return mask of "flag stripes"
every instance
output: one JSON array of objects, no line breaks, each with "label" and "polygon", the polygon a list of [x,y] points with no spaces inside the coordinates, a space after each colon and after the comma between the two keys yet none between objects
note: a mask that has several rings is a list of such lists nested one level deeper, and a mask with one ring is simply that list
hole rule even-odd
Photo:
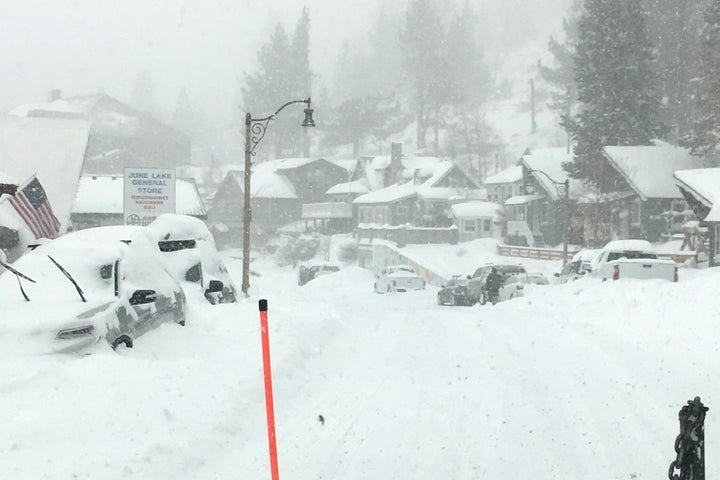
[{"label": "flag stripes", "polygon": [[43,237],[50,238],[56,237],[60,229],[60,223],[54,213],[50,205],[45,192],[37,177],[33,177],[23,188],[18,190],[15,195],[8,200],[38,240]]}]

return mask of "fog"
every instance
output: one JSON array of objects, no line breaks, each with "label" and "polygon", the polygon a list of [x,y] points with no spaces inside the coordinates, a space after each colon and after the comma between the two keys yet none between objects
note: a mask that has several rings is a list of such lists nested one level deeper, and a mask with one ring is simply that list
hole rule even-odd
[{"label": "fog", "polygon": [[[185,88],[192,102],[209,122],[220,127],[230,122],[241,101],[240,91],[244,71],[251,71],[256,64],[257,50],[277,23],[291,30],[305,5],[311,10],[311,64],[315,74],[314,89],[321,87],[332,75],[333,61],[344,39],[361,46],[367,39],[368,27],[383,8],[402,15],[406,3],[377,0],[348,1],[308,0],[301,2],[290,0],[189,0],[171,1],[127,0],[120,2],[100,2],[93,0],[68,0],[60,2],[5,0],[0,6],[0,41],[4,46],[0,64],[0,110],[7,110],[23,103],[43,100],[50,89],[59,88],[64,96],[89,94],[102,91],[123,101],[128,101],[139,71],[146,69],[150,75],[161,114],[167,119],[180,90]],[[479,14],[487,55],[506,53],[514,46],[527,41],[546,41],[548,35],[559,23],[570,0],[548,0],[529,2],[521,0],[474,0],[471,4]],[[445,12],[455,8],[443,1],[436,4]]]}]

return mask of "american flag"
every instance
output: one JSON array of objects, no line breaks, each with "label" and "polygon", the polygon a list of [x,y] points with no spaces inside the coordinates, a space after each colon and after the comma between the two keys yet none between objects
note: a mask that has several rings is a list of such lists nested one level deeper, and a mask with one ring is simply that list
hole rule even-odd
[{"label": "american flag", "polygon": [[59,234],[60,224],[51,207],[46,194],[42,186],[37,178],[34,175],[31,180],[22,188],[17,191],[14,196],[8,200],[28,226],[36,238],[54,238]]}]

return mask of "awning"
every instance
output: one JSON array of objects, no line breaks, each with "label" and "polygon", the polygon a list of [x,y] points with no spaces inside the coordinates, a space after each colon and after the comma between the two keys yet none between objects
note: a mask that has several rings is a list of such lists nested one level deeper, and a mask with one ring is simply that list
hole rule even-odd
[{"label": "awning", "polygon": [[516,196],[512,197],[505,201],[505,206],[518,205],[525,205],[536,201],[545,199],[545,195],[534,194],[532,195],[524,195]]}]

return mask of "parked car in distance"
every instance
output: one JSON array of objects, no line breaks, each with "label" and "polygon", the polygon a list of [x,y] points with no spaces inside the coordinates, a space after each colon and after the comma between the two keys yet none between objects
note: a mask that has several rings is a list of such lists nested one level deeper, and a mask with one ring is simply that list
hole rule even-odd
[{"label": "parked car in distance", "polygon": [[675,262],[671,260],[659,259],[652,246],[649,242],[642,240],[622,240],[609,242],[601,251],[591,265],[591,275],[602,280],[618,280],[622,278],[649,279],[661,279],[678,282],[678,270]]},{"label": "parked car in distance", "polygon": [[160,251],[165,259],[170,272],[180,283],[201,293],[210,304],[233,303],[237,301],[237,289],[220,255],[215,246],[214,238],[202,220],[190,216],[175,214],[162,214],[146,227],[154,236]]},{"label": "parked car in distance", "polygon": [[597,249],[583,249],[575,254],[570,262],[567,263],[563,268],[561,272],[555,274],[558,283],[566,283],[581,278],[590,272],[592,261],[596,258],[600,251]]},{"label": "parked car in distance", "polygon": [[302,265],[299,267],[298,274],[298,285],[302,286],[314,279],[320,276],[334,273],[340,270],[339,266],[328,264],[319,264],[308,267]]},{"label": "parked car in distance", "polygon": [[423,278],[419,276],[411,266],[407,265],[392,265],[384,268],[380,273],[376,275],[376,280],[374,284],[374,289],[376,293],[404,292],[412,290],[423,290],[425,287],[425,282]]},{"label": "parked car in distance", "polygon": [[161,255],[151,236],[144,229],[130,230],[127,243],[112,239],[102,239],[102,232],[94,239],[95,229],[87,229],[84,234],[85,240],[79,240],[70,235],[42,243],[12,264],[0,277],[0,302],[3,306],[3,339],[11,338],[18,348],[34,353],[57,352],[82,352],[93,348],[99,342],[106,342],[114,349],[123,344],[131,348],[138,337],[166,322],[185,325],[186,298],[182,288],[167,270]]},{"label": "parked car in distance", "polygon": [[549,285],[550,283],[549,279],[544,275],[541,273],[530,273],[527,275],[528,283],[536,285]]},{"label": "parked car in distance", "polygon": [[437,301],[438,305],[461,305],[468,306],[471,304],[467,297],[466,287],[469,280],[466,276],[459,275],[455,275],[437,292]]},{"label": "parked car in distance", "polygon": [[514,274],[505,278],[504,282],[499,291],[499,301],[501,302],[524,296],[526,285],[530,284],[529,276],[520,274]]},{"label": "parked car in distance", "polygon": [[485,280],[493,268],[496,268],[499,273],[506,277],[510,275],[527,275],[526,269],[522,265],[514,264],[489,264],[477,269],[472,275],[467,287],[467,295],[472,304],[479,302],[484,291],[485,285]]}]

